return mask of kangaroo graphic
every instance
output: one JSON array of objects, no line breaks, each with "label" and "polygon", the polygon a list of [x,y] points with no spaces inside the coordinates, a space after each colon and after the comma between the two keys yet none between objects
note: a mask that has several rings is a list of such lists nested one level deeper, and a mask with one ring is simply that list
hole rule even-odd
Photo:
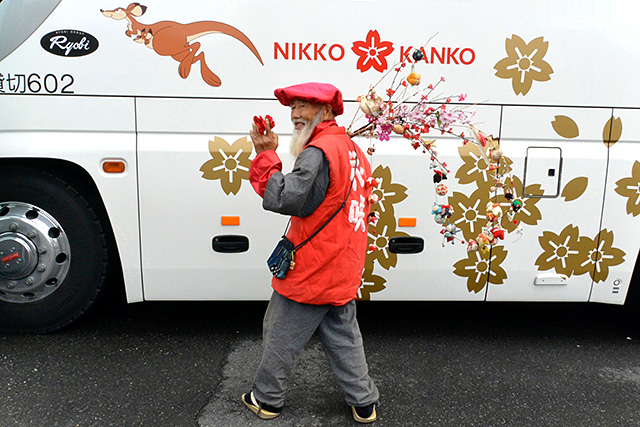
[{"label": "kangaroo graphic", "polygon": [[131,3],[127,8],[120,7],[113,10],[100,10],[103,15],[114,20],[127,20],[126,36],[131,37],[135,36],[134,41],[138,43],[143,43],[158,54],[162,56],[170,56],[180,63],[178,69],[178,74],[184,79],[188,78],[193,64],[200,60],[202,78],[208,85],[216,87],[222,85],[219,77],[209,69],[205,61],[204,52],[196,53],[202,44],[192,41],[207,34],[218,33],[225,34],[235,38],[247,46],[264,66],[264,64],[256,48],[246,35],[237,29],[227,24],[211,21],[202,21],[185,24],[169,21],[162,21],[149,25],[141,24],[133,17],[141,17],[148,8],[138,3]]}]

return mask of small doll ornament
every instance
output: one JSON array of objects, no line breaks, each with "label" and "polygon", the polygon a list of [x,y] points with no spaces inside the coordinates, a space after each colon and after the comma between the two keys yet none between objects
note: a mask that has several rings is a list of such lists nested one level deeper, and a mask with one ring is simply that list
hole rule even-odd
[{"label": "small doll ornament", "polygon": [[503,152],[500,148],[492,148],[490,152],[490,156],[492,160],[497,162],[498,161],[502,158]]},{"label": "small doll ornament", "polygon": [[485,234],[483,233],[479,233],[476,239],[479,249],[480,250],[484,253],[488,252],[490,249],[490,244],[491,238]]},{"label": "small doll ornament", "polygon": [[490,243],[495,244],[499,238],[499,240],[504,240],[505,234],[505,233],[504,229],[497,227],[493,227],[495,228],[491,229],[491,233],[493,236],[492,242]]},{"label": "small doll ornament", "polygon": [[499,203],[493,203],[489,202],[487,205],[486,213],[486,217],[488,221],[493,223],[498,221],[500,218],[502,214],[502,210]]},{"label": "small doll ornament", "polygon": [[[441,230],[441,234],[443,234],[443,238],[448,242],[452,243],[455,238],[456,234],[460,231],[454,224],[448,224]],[[444,246],[444,241],[443,244]]]},{"label": "small doll ornament", "polygon": [[371,91],[369,95],[357,97],[360,104],[360,108],[367,116],[374,117],[380,115],[381,111],[380,105],[384,101],[380,97],[376,95],[375,91]]},{"label": "small doll ornament", "polygon": [[380,219],[380,213],[376,211],[375,212],[371,212],[368,217],[368,222],[371,224],[375,226]]},{"label": "small doll ornament", "polygon": [[514,212],[518,212],[522,207],[523,205],[522,201],[518,199],[514,199],[512,202],[512,208]]},{"label": "small doll ornament", "polygon": [[448,219],[449,218],[453,215],[454,211],[451,205],[447,204],[443,204],[445,205],[441,205],[441,215],[446,218]]},{"label": "small doll ornament", "polygon": [[504,191],[504,197],[509,201],[513,199],[513,190],[510,188],[505,188]]},{"label": "small doll ornament", "polygon": [[372,177],[369,177],[365,182],[365,188],[368,188],[377,187],[378,183],[376,179]]}]

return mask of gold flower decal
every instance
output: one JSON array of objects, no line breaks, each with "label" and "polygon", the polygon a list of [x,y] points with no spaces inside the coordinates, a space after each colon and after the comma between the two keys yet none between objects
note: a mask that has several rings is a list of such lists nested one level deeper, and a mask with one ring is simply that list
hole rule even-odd
[{"label": "gold flower decal", "polygon": [[626,198],[627,198],[626,210],[628,214],[635,216],[640,215],[640,162],[635,160],[632,170],[632,175],[633,176],[621,179],[616,182],[617,186],[615,190],[618,194]]},{"label": "gold flower decal", "polygon": [[557,273],[571,276],[581,263],[579,245],[579,229],[571,225],[567,225],[559,235],[549,231],[545,231],[538,239],[541,246],[544,252],[536,259],[535,264],[542,270],[547,270],[554,269]]},{"label": "gold flower decal", "polygon": [[526,44],[523,39],[514,34],[511,39],[507,38],[505,44],[506,51],[508,56],[500,60],[494,67],[497,77],[505,79],[511,79],[514,92],[517,95],[522,94],[523,96],[528,93],[532,85],[533,81],[548,81],[553,71],[552,67],[546,62],[543,59],[547,52],[548,48],[548,42],[544,41],[543,37],[539,37]]},{"label": "gold flower decal", "polygon": [[569,117],[561,115],[557,115],[551,123],[554,130],[557,134],[564,138],[570,139],[575,138],[579,136],[579,128],[575,121]]},{"label": "gold flower decal", "polygon": [[606,123],[603,129],[603,141],[605,145],[609,148],[615,144],[621,138],[622,132],[622,123],[620,118],[611,117]]},{"label": "gold flower decal", "polygon": [[373,268],[372,266],[369,268],[365,267],[362,278],[361,286],[359,290],[358,300],[370,300],[372,293],[380,292],[386,288],[384,284],[386,283],[386,279],[380,276],[373,274]]},{"label": "gold flower decal", "polygon": [[449,221],[461,230],[466,240],[475,239],[487,222],[486,217],[486,206],[489,201],[489,193],[483,189],[477,189],[468,197],[462,193],[458,192],[453,192],[451,197],[449,197],[448,201],[454,211]]},{"label": "gold flower decal", "polygon": [[587,188],[588,184],[588,177],[576,177],[567,183],[564,188],[561,195],[567,202],[575,200],[584,194]]},{"label": "gold flower decal", "polygon": [[582,274],[589,273],[594,282],[600,282],[605,280],[608,276],[610,267],[621,264],[624,260],[625,252],[612,246],[614,238],[613,232],[604,228],[594,239],[582,236],[580,238],[580,246],[585,249],[581,249],[583,256],[586,255],[575,269],[575,274]]},{"label": "gold flower decal", "polygon": [[[493,184],[493,179],[496,173],[489,170],[489,166],[480,153],[480,149],[476,144],[468,143],[458,147],[459,154],[464,163],[456,172],[455,177],[459,179],[459,184],[476,184],[478,188],[482,188],[488,191]],[[497,172],[500,175],[504,175],[511,171],[512,160],[505,156],[503,156],[500,162]]]},{"label": "gold flower decal", "polygon": [[250,162],[249,157],[252,152],[252,144],[247,137],[240,138],[231,145],[226,141],[219,137],[215,137],[213,141],[209,140],[209,149],[212,159],[207,161],[201,166],[200,171],[203,172],[203,178],[210,180],[220,180],[224,192],[228,195],[231,193],[237,194],[241,187],[243,180],[249,180],[249,170]]},{"label": "gold flower decal", "polygon": [[369,300],[372,293],[379,292],[385,289],[386,279],[373,274],[374,266],[376,261],[385,270],[395,267],[397,263],[397,255],[389,251],[388,243],[392,237],[409,235],[396,230],[396,222],[394,204],[399,203],[407,197],[407,187],[392,182],[392,175],[389,167],[378,166],[371,175],[377,180],[377,185],[372,192],[377,195],[380,200],[371,209],[380,213],[380,219],[375,226],[370,223],[368,233],[368,246],[373,245],[374,249],[368,249],[359,296],[360,299]]},{"label": "gold flower decal", "polygon": [[539,238],[539,242],[544,252],[534,261],[541,271],[553,269],[558,273],[570,276],[575,275],[589,274],[595,282],[605,281],[608,276],[610,267],[621,264],[624,260],[625,252],[613,246],[614,236],[612,231],[603,230],[592,239],[585,236],[579,236],[579,231],[577,227],[568,224],[559,235],[552,232],[546,231]]},{"label": "gold flower decal", "polygon": [[467,258],[459,261],[454,264],[454,273],[458,276],[467,278],[467,287],[470,292],[478,293],[486,286],[487,282],[494,284],[502,284],[507,277],[507,273],[500,265],[505,259],[507,255],[507,251],[501,246],[494,246],[488,254],[481,251],[471,252],[467,252]]}]

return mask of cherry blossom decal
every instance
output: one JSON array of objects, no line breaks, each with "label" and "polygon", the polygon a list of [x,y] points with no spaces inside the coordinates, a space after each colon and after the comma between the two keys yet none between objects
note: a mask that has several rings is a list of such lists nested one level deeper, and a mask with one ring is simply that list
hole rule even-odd
[{"label": "cherry blossom decal", "polygon": [[[528,198],[521,194],[523,183],[518,177],[512,174],[513,161],[508,157],[503,155],[494,172],[491,171],[491,166],[481,154],[480,150],[475,144],[465,144],[457,149],[463,164],[457,171],[455,176],[459,184],[475,186],[475,190],[469,195],[464,192],[452,191],[448,197],[448,203],[454,211],[449,221],[461,231],[465,240],[475,239],[483,231],[483,227],[487,222],[487,216],[491,214],[486,205],[498,204],[504,212],[515,202],[519,202],[519,209],[511,216],[503,214],[500,218],[500,227],[504,230],[518,234],[522,233],[522,224],[535,225],[542,219],[542,214],[536,205],[541,198]],[[492,246],[489,250],[468,252],[467,256],[454,264],[453,273],[458,276],[466,278],[468,291],[476,293],[482,291],[488,283],[503,284],[508,275],[501,265],[506,259],[508,251],[501,246]],[[524,194],[542,194],[539,184],[527,186]],[[499,185],[510,188],[509,199],[504,194],[499,194],[496,190]]]},{"label": "cherry blossom decal", "polygon": [[630,177],[623,178],[617,181],[615,191],[617,193],[623,197],[627,198],[626,210],[628,214],[635,216],[640,215],[640,162],[635,160]]},{"label": "cherry blossom decal", "polygon": [[500,60],[494,67],[497,77],[505,79],[511,79],[514,92],[517,95],[526,95],[532,87],[533,81],[548,81],[553,71],[552,67],[543,59],[547,52],[549,43],[543,40],[543,37],[538,37],[527,44],[523,39],[514,34],[511,38],[506,39],[505,47],[508,56]]},{"label": "cherry blossom decal", "polygon": [[372,189],[372,193],[377,196],[378,202],[374,205],[372,210],[376,211],[380,214],[380,218],[375,225],[369,223],[368,238],[368,250],[363,273],[362,284],[359,291],[359,300],[370,300],[372,293],[379,292],[385,289],[386,278],[373,274],[376,264],[385,270],[397,267],[398,255],[389,251],[389,241],[392,237],[405,236],[409,235],[396,229],[397,223],[395,215],[394,205],[403,201],[407,196],[407,187],[397,183],[393,183],[391,171],[388,166],[378,166],[371,175],[376,179],[377,185]]},{"label": "cherry blossom decal", "polygon": [[388,67],[388,65],[386,57],[392,53],[394,49],[392,42],[385,41],[381,41],[380,36],[377,30],[370,30],[367,35],[366,41],[357,41],[353,43],[352,51],[359,56],[357,63],[357,69],[364,73],[372,67],[379,72],[384,72]]},{"label": "cherry blossom decal", "polygon": [[605,281],[609,274],[609,268],[624,262],[625,252],[617,248],[613,247],[614,235],[612,231],[604,229],[592,239],[586,236],[579,236],[579,228],[568,224],[558,235],[546,230],[538,239],[543,252],[536,260],[535,264],[542,270],[553,270],[557,273],[570,276],[577,275],[589,274],[595,283]]},{"label": "cherry blossom decal", "polygon": [[580,265],[580,250],[578,250],[579,234],[579,228],[568,224],[559,235],[549,231],[545,231],[539,238],[539,242],[544,252],[538,257],[535,263],[542,270],[554,269],[559,274],[565,274],[570,277]]},{"label": "cherry blossom decal", "polygon": [[622,132],[622,123],[620,118],[616,118],[612,116],[607,122],[603,128],[603,141],[605,145],[609,148],[615,144],[621,138]]},{"label": "cherry blossom decal", "polygon": [[501,267],[501,263],[505,260],[508,252],[501,246],[494,246],[490,252],[477,251],[475,252],[468,252],[466,258],[460,260],[454,264],[454,274],[467,278],[467,287],[470,292],[478,293],[485,287],[487,282],[494,284],[502,284],[507,278],[507,272]]},{"label": "cherry blossom decal", "polygon": [[209,149],[212,159],[207,161],[201,166],[200,171],[203,172],[203,178],[210,180],[220,180],[223,190],[227,195],[232,194],[236,195],[240,190],[243,180],[249,180],[249,170],[250,162],[249,158],[253,149],[251,141],[246,137],[241,138],[237,140],[231,145],[226,141],[219,137],[215,137],[213,141],[209,141]]},{"label": "cherry blossom decal", "polygon": [[371,262],[370,265],[365,265],[358,297],[359,300],[371,300],[371,294],[374,293],[383,291],[386,287],[385,285],[386,281],[383,277],[373,274],[373,262]]}]

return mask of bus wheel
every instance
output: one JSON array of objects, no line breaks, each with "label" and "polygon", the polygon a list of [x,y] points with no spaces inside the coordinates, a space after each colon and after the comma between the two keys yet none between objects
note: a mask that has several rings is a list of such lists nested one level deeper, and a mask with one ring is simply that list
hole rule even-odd
[{"label": "bus wheel", "polygon": [[69,184],[42,171],[27,168],[3,167],[0,171],[0,273],[0,330],[8,332],[30,332],[41,333],[58,329],[72,322],[85,312],[95,300],[101,288],[106,274],[107,258],[107,246],[103,230],[97,216],[86,200]]}]

